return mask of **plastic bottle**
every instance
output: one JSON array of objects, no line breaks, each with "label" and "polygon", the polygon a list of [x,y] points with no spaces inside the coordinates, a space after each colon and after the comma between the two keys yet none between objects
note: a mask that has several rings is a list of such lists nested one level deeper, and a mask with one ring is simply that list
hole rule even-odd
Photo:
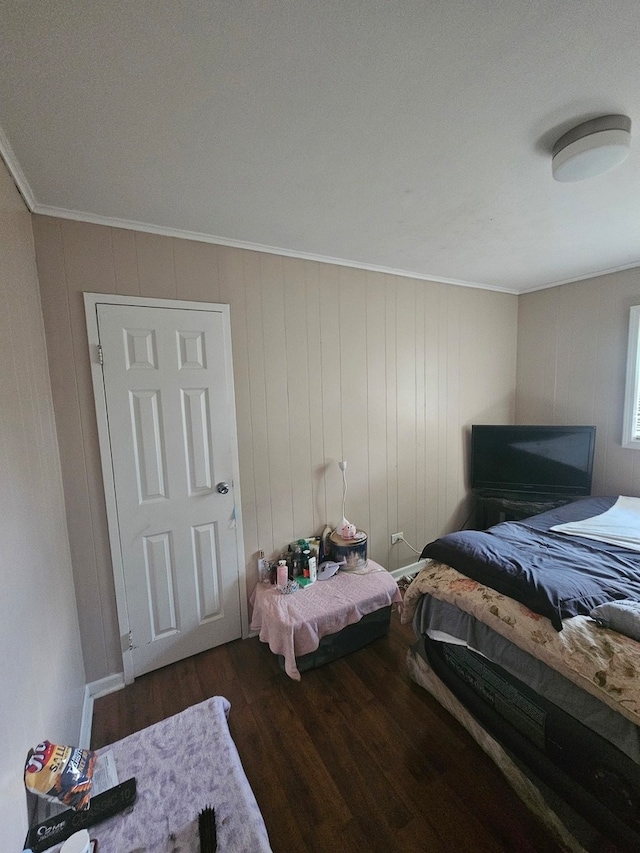
[{"label": "plastic bottle", "polygon": [[310,552],[307,548],[303,552],[302,569],[302,573],[304,578],[309,578],[309,560]]},{"label": "plastic bottle", "polygon": [[312,555],[309,558],[308,563],[309,575],[310,583],[314,583],[317,579],[317,560],[316,556]]},{"label": "plastic bottle", "polygon": [[282,589],[286,588],[288,580],[288,568],[286,560],[282,559],[278,561],[277,572],[277,583],[278,587]]},{"label": "plastic bottle", "polygon": [[258,558],[257,562],[258,570],[259,581],[263,583],[270,583],[270,569],[269,562],[264,555],[264,551],[258,551]]},{"label": "plastic bottle", "polygon": [[297,547],[293,550],[292,563],[292,572],[293,578],[298,577],[301,573],[301,553]]}]

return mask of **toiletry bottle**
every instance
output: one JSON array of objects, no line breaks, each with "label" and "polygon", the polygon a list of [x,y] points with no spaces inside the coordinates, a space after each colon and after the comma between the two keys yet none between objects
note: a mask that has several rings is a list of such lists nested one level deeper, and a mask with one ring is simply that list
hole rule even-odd
[{"label": "toiletry bottle", "polygon": [[259,581],[265,583],[269,583],[270,577],[270,570],[269,561],[265,558],[264,551],[258,551],[258,569]]},{"label": "toiletry bottle", "polygon": [[302,566],[302,573],[304,578],[309,578],[309,560],[310,552],[307,548],[303,551]]},{"label": "toiletry bottle", "polygon": [[277,584],[280,589],[285,589],[287,585],[288,579],[288,569],[287,565],[286,560],[282,559],[278,561],[277,572]]},{"label": "toiletry bottle", "polygon": [[294,578],[298,577],[301,573],[301,555],[300,551],[296,548],[293,552],[292,563],[293,576]]},{"label": "toiletry bottle", "polygon": [[309,575],[310,583],[314,583],[317,579],[317,559],[315,555],[311,555],[308,561]]}]

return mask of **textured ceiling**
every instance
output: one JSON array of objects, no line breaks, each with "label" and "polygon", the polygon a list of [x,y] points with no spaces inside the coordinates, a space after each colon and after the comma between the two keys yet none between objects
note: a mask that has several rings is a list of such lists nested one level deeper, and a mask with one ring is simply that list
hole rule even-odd
[{"label": "textured ceiling", "polygon": [[557,138],[576,123],[601,114],[626,113],[640,130],[640,6],[636,0],[535,0],[441,0],[225,0],[176,1],[0,0],[0,149],[30,205],[36,211],[314,257],[443,280],[518,292],[640,264],[640,145],[633,143],[628,161],[603,176],[571,185],[552,181],[549,151]]}]

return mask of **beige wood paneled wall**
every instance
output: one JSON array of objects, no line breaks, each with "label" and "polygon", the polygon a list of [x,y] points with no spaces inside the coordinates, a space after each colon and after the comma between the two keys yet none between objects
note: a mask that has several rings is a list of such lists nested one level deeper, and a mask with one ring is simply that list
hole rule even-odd
[{"label": "beige wood paneled wall", "polygon": [[593,494],[640,495],[640,452],[621,447],[629,309],[633,304],[640,304],[640,269],[637,268],[519,296],[517,391],[516,419],[517,423],[596,424],[596,435]]},{"label": "beige wood paneled wall", "polygon": [[31,217],[2,161],[0,161],[0,706],[2,766],[0,777],[0,850],[21,850],[28,826],[27,809],[22,768],[28,752],[46,737],[57,743],[79,743],[85,680],[63,497],[62,482],[36,268]]},{"label": "beige wood paneled wall", "polygon": [[318,532],[326,522],[335,526],[341,514],[342,483],[338,460],[348,460],[347,517],[369,534],[369,556],[391,569],[413,562],[415,555],[403,544],[390,547],[390,534],[400,530],[416,548],[463,523],[467,515],[465,427],[474,422],[511,422],[515,414],[516,296],[416,280],[95,225],[34,216],[34,231],[61,453],[73,561],[88,680],[94,680],[122,670],[81,292],[91,291],[230,303],[248,589],[255,585],[257,550],[273,556],[292,539]]}]

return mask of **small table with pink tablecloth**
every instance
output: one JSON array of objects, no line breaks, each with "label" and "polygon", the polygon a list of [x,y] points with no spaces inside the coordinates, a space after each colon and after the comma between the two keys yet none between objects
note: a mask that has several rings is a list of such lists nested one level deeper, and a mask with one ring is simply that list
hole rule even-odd
[{"label": "small table with pink tablecloth", "polygon": [[[371,614],[390,612],[391,605],[401,601],[400,590],[392,575],[372,560],[368,560],[366,568],[351,572],[339,571],[330,579],[316,582],[291,594],[284,594],[275,586],[259,582],[249,599],[252,607],[251,629],[259,632],[260,640],[269,644],[271,651],[283,657],[285,673],[295,680],[300,680],[299,663],[301,657],[309,655],[319,648],[323,638],[339,635]],[[342,645],[345,650],[353,650],[353,636],[350,645]],[[388,630],[388,617],[384,634]]]}]

